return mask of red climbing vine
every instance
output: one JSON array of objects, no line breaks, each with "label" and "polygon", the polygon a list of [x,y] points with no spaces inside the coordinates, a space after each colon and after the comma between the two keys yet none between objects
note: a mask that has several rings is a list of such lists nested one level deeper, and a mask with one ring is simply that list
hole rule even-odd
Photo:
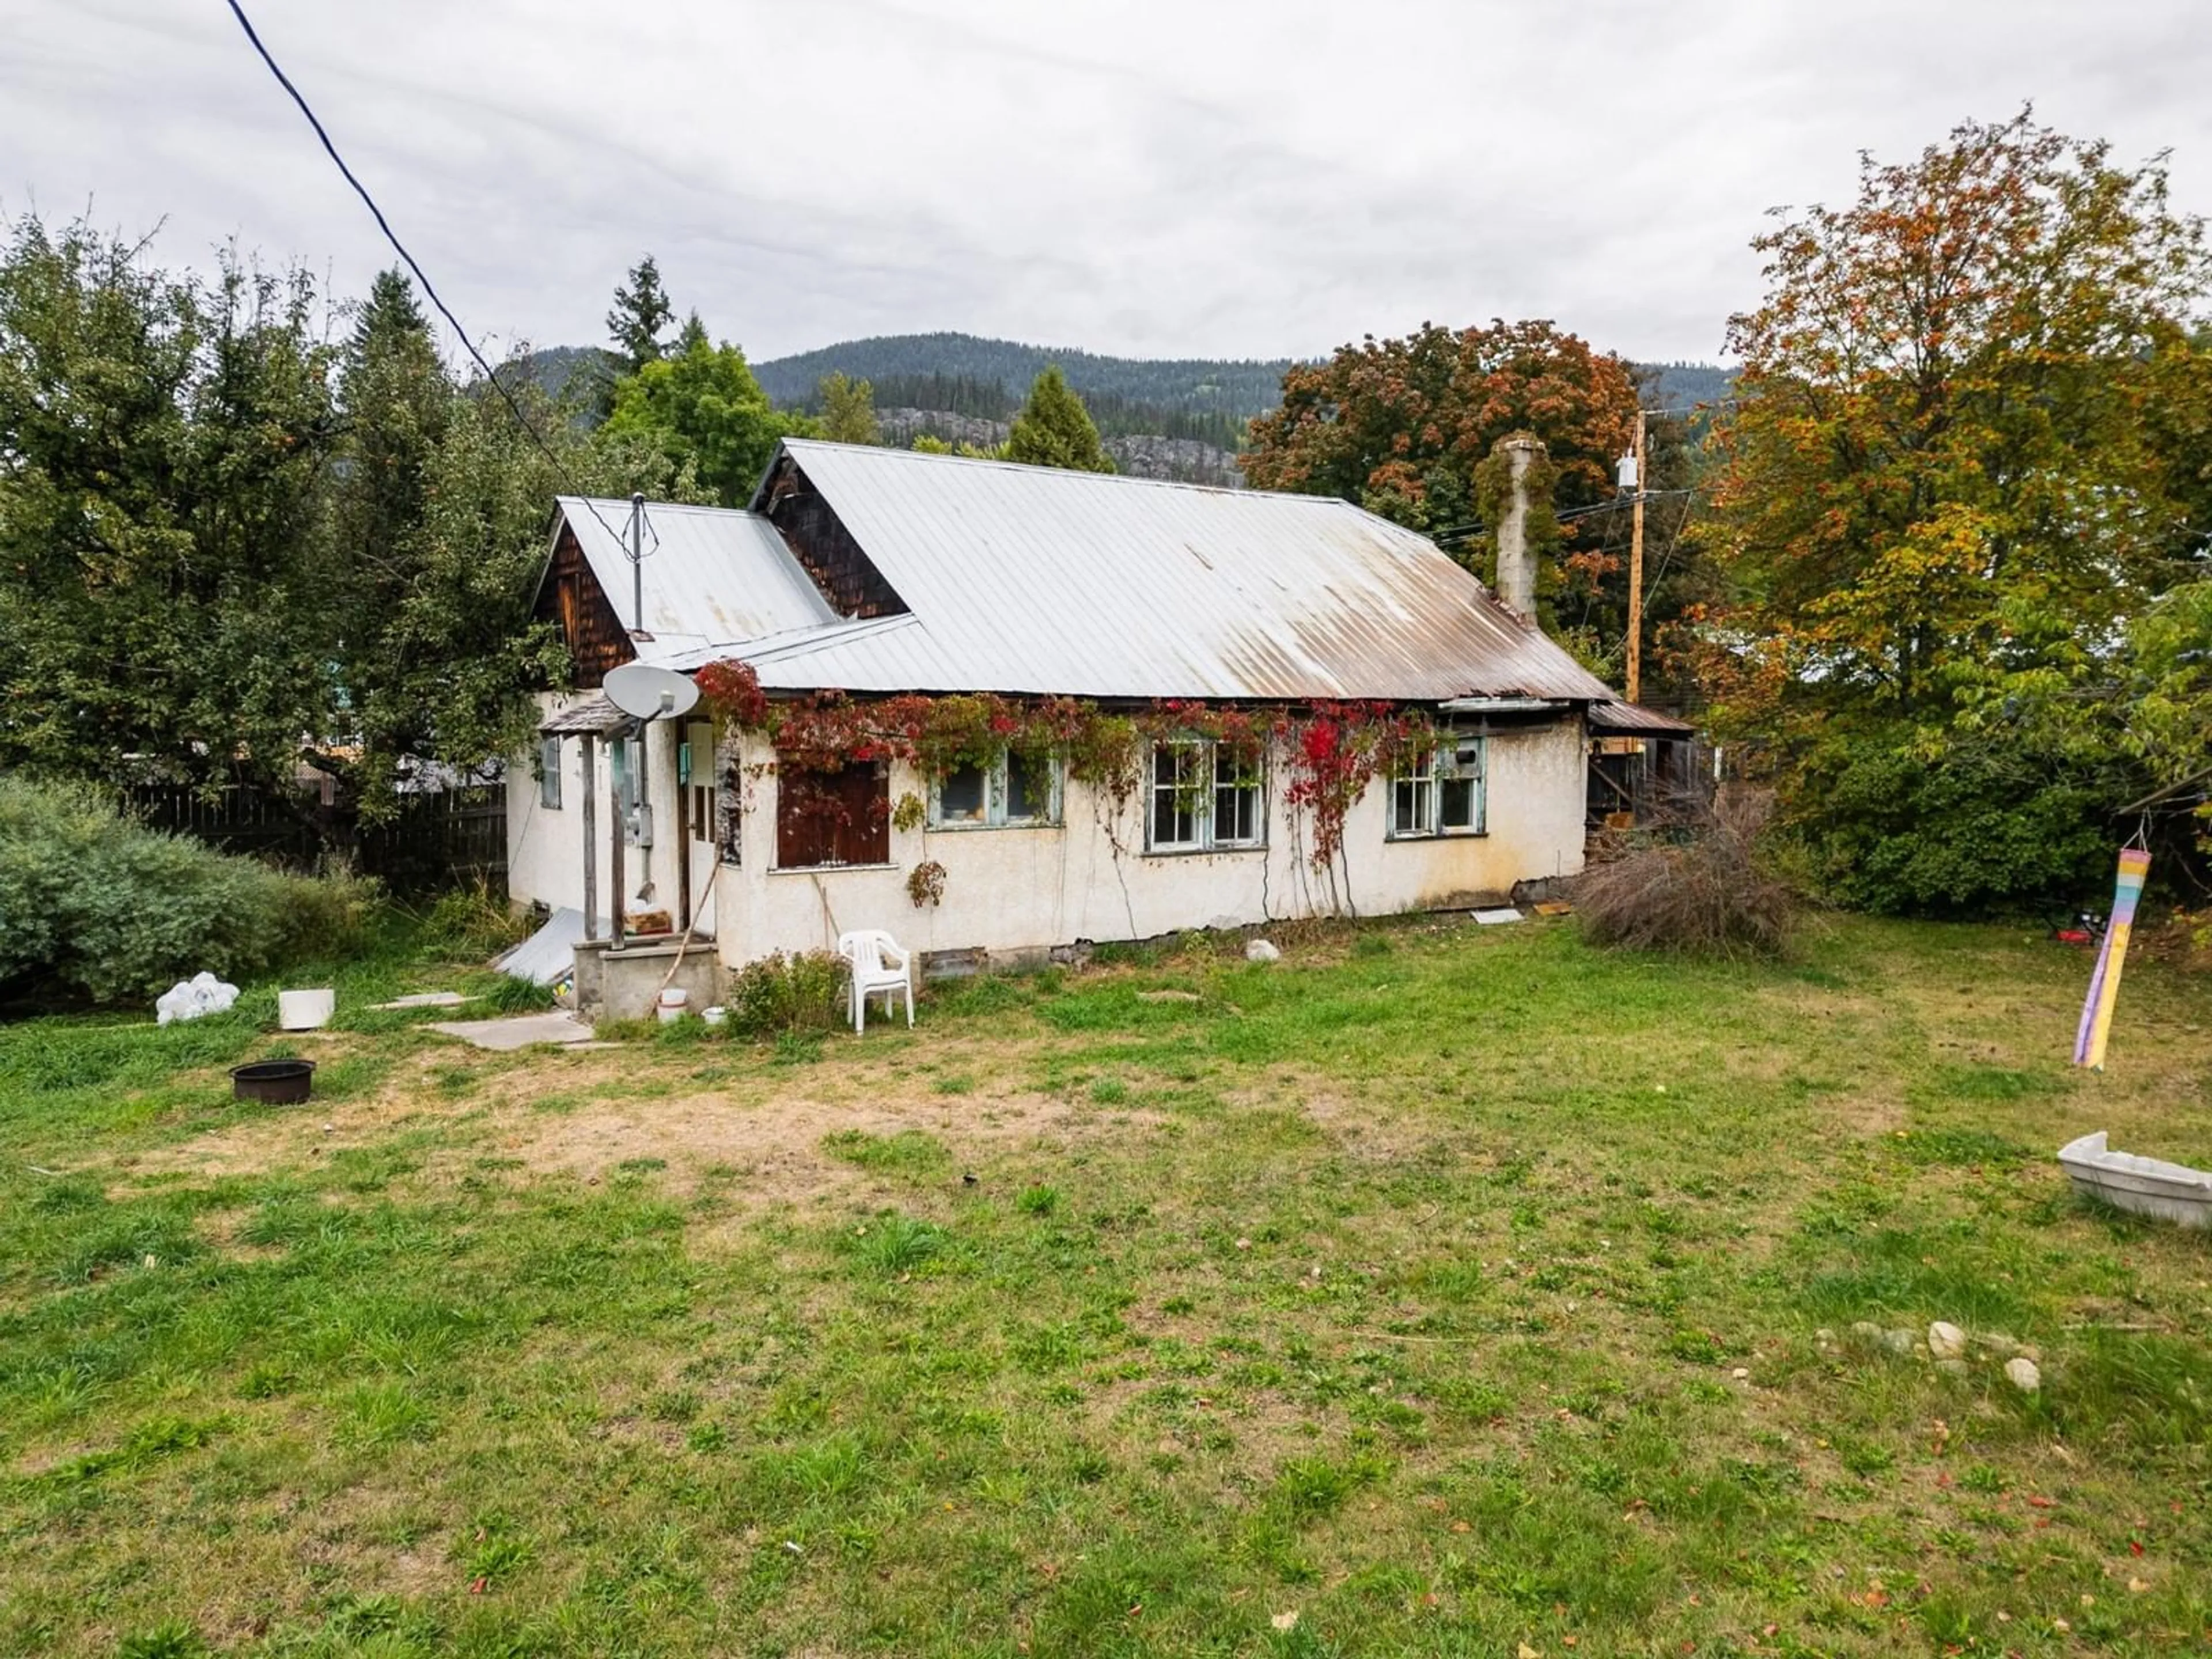
[{"label": "red climbing vine", "polygon": [[[1341,851],[1345,817],[1373,781],[1434,752],[1443,738],[1427,713],[1373,702],[1323,702],[1293,710],[1164,700],[1133,714],[1104,711],[1088,700],[1058,696],[1020,700],[988,693],[929,696],[912,693],[858,702],[840,690],[821,690],[780,699],[765,693],[750,664],[726,659],[708,664],[696,676],[704,700],[726,723],[765,738],[787,762],[817,771],[835,771],[849,763],[903,760],[937,777],[965,766],[989,766],[1001,747],[1027,758],[1059,757],[1069,776],[1097,792],[1118,815],[1142,784],[1147,745],[1164,740],[1207,741],[1231,758],[1239,777],[1257,776],[1272,748],[1286,757],[1285,803],[1311,818],[1310,860],[1325,870]],[[1210,773],[1189,783],[1201,793],[1214,787]]]}]

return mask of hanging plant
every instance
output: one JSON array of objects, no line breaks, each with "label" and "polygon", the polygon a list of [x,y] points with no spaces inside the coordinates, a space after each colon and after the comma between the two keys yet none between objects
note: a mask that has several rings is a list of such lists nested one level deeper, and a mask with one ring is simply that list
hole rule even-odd
[{"label": "hanging plant", "polygon": [[944,865],[935,860],[926,860],[915,866],[909,872],[906,884],[908,894],[915,908],[940,905],[945,884],[946,872]]},{"label": "hanging plant", "polygon": [[891,821],[893,828],[902,832],[909,832],[921,826],[926,818],[926,807],[921,797],[910,791],[902,793],[892,811]]}]

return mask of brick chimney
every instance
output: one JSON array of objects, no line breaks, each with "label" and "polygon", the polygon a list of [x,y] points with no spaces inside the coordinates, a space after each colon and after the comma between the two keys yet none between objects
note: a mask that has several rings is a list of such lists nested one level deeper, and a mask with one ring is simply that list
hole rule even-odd
[{"label": "brick chimney", "polygon": [[1528,544],[1527,523],[1530,505],[1528,474],[1533,463],[1547,453],[1540,441],[1524,435],[1501,440],[1498,447],[1506,453],[1510,490],[1496,531],[1497,564],[1495,592],[1501,602],[1516,613],[1524,626],[1534,627],[1536,617],[1534,561]]}]

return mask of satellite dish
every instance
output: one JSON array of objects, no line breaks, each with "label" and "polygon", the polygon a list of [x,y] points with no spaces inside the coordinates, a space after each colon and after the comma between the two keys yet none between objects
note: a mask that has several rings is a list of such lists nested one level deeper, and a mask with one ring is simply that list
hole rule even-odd
[{"label": "satellite dish", "polygon": [[643,664],[629,663],[607,672],[603,684],[604,692],[620,711],[641,720],[679,716],[690,712],[698,702],[699,692],[695,682],[679,672]]}]

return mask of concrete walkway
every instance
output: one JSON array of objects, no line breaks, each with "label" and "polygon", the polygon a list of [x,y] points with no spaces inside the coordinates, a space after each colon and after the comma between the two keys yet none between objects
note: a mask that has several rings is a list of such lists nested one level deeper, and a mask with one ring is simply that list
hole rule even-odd
[{"label": "concrete walkway", "polygon": [[565,1012],[555,1012],[484,1020],[435,1023],[427,1028],[488,1050],[512,1051],[538,1044],[574,1044],[592,1042],[594,1028]]}]

